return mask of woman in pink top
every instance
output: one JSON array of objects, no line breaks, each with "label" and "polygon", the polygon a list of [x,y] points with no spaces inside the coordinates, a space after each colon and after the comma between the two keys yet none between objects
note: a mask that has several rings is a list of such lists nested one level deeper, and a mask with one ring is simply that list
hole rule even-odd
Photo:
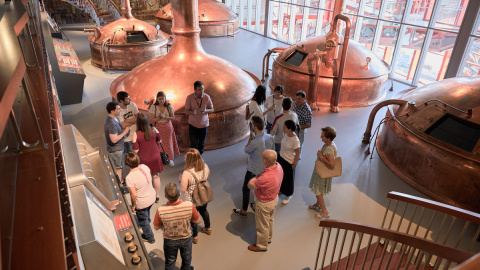
[{"label": "woman in pink top", "polygon": [[125,164],[130,168],[130,172],[126,177],[126,183],[130,193],[132,205],[131,207],[133,212],[136,212],[137,221],[143,232],[141,236],[146,241],[153,244],[155,241],[154,235],[150,226],[151,221],[150,216],[150,209],[156,199],[156,193],[152,185],[153,179],[157,179],[159,184],[158,176],[154,176],[154,178],[150,175],[150,169],[145,165],[140,163],[139,159],[136,153],[134,151],[125,154]]},{"label": "woman in pink top", "polygon": [[145,164],[146,166],[150,168],[152,176],[157,176],[153,183],[156,193],[157,198],[156,202],[158,202],[159,198],[160,180],[159,175],[164,169],[162,162],[158,143],[161,142],[160,137],[158,133],[155,128],[151,128],[148,121],[148,117],[142,113],[138,113],[136,122],[137,130],[133,136],[132,140],[133,144],[133,148],[135,152],[137,152],[140,159],[141,164]]}]

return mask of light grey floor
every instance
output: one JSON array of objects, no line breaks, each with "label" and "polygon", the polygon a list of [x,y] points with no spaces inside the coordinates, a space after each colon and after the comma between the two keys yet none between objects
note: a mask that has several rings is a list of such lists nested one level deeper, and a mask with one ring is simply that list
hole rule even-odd
[{"label": "light grey floor", "polygon": [[[247,250],[247,245],[255,243],[255,225],[253,212],[249,212],[247,219],[232,215],[232,209],[241,207],[241,189],[246,169],[246,156],[243,152],[246,141],[221,149],[205,152],[203,158],[210,167],[212,172],[210,180],[214,190],[215,200],[207,207],[210,213],[213,231],[211,236],[200,234],[199,244],[193,246],[193,265],[198,269],[313,269],[319,238],[319,220],[315,218],[313,210],[307,210],[307,206],[315,202],[315,197],[308,187],[314,165],[315,153],[322,145],[320,138],[320,128],[332,124],[337,130],[337,136],[335,140],[339,154],[343,159],[344,172],[342,177],[335,178],[331,193],[326,196],[326,204],[332,219],[344,220],[380,226],[387,202],[386,195],[389,191],[397,191],[417,196],[426,197],[402,181],[387,168],[375,152],[372,159],[364,154],[367,147],[361,143],[368,117],[372,107],[342,108],[339,114],[330,113],[326,107],[314,112],[313,127],[307,131],[302,159],[296,170],[295,192],[290,203],[286,206],[279,204],[276,210],[273,241],[266,253],[254,253]],[[82,104],[63,106],[62,111],[65,124],[74,124],[91,145],[105,149],[105,141],[103,133],[103,123],[106,116],[105,105],[111,100],[109,89],[111,82],[123,72],[104,72],[90,65],[90,55],[87,34],[68,30],[65,34],[71,39],[86,72],[85,92]],[[260,77],[263,56],[269,48],[286,45],[242,30],[235,38],[223,38],[201,39],[206,52],[222,57]],[[164,262],[162,234],[155,231],[156,243],[146,244],[156,269],[163,269]],[[167,167],[161,174],[162,188],[168,182],[177,181],[184,164],[183,154],[175,159],[175,167]],[[394,93],[409,88],[395,82]],[[378,113],[377,122],[386,114],[383,110]]]}]

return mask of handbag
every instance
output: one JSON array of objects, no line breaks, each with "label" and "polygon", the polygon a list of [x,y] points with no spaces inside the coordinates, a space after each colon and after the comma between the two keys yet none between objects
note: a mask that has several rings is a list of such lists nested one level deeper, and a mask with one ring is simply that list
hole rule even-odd
[{"label": "handbag", "polygon": [[164,165],[168,165],[170,161],[168,155],[166,154],[162,144],[161,143],[160,141],[159,143],[162,149],[162,152],[160,152],[160,157],[161,155],[162,162]]},{"label": "handbag", "polygon": [[190,173],[193,177],[195,180],[195,188],[192,195],[192,199],[194,203],[198,206],[202,206],[208,203],[209,202],[213,201],[213,192],[209,183],[206,179],[201,180],[199,181],[195,175],[194,173],[190,172]]},{"label": "handbag", "polygon": [[315,168],[317,173],[321,178],[325,178],[338,177],[342,175],[342,162],[341,157],[335,157],[335,166],[333,169],[321,161],[317,160],[315,163]]}]

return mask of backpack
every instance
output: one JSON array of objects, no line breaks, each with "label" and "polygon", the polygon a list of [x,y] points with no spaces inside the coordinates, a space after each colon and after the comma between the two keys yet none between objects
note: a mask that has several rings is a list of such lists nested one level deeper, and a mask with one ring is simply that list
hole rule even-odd
[{"label": "backpack", "polygon": [[248,105],[247,103],[246,108],[245,120],[249,120],[251,116],[253,113],[252,111],[250,114],[249,103]]},{"label": "backpack", "polygon": [[213,192],[209,183],[206,179],[202,180],[198,180],[194,173],[190,172],[190,173],[193,177],[195,180],[195,188],[192,195],[192,199],[194,203],[198,206],[202,206],[208,203],[209,202],[213,201]]}]

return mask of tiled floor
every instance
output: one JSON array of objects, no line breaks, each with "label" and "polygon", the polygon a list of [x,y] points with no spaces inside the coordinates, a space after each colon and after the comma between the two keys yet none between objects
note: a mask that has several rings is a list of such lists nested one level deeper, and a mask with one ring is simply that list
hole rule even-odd
[{"label": "tiled floor", "polygon": [[[212,170],[210,181],[214,190],[215,200],[208,207],[211,217],[213,232],[211,236],[201,234],[198,244],[193,247],[193,265],[198,269],[313,269],[319,238],[318,222],[312,210],[307,210],[307,206],[315,202],[315,197],[308,187],[314,165],[315,153],[322,145],[320,138],[320,128],[330,124],[337,129],[337,136],[335,140],[339,154],[343,159],[344,172],[342,177],[335,178],[331,193],[326,196],[326,203],[332,219],[344,220],[379,226],[387,203],[386,194],[390,191],[397,191],[423,197],[424,196],[406,184],[390,171],[374,152],[372,159],[364,154],[367,147],[360,142],[372,107],[342,108],[339,114],[330,113],[326,107],[314,112],[313,127],[307,131],[302,159],[297,168],[294,196],[288,205],[278,205],[275,220],[273,241],[266,253],[251,253],[246,247],[256,241],[254,214],[249,211],[247,219],[232,215],[232,209],[241,206],[241,189],[246,169],[246,156],[243,151],[246,141],[221,149],[206,152],[202,157]],[[91,144],[105,149],[105,141],[103,133],[103,123],[106,116],[105,106],[111,99],[109,92],[110,83],[123,72],[104,72],[90,65],[90,52],[86,34],[67,30],[66,35],[71,39],[86,72],[84,103],[62,107],[63,117],[65,124],[74,124]],[[206,52],[222,57],[260,77],[263,56],[269,48],[286,45],[243,30],[234,38],[223,38],[201,39]],[[156,244],[146,244],[156,269],[163,269],[164,259],[161,231],[156,231]],[[167,167],[161,175],[162,188],[166,183],[178,180],[178,174],[183,170],[183,154],[175,159],[176,167]],[[395,83],[394,93],[403,90],[408,86]],[[383,109],[378,114],[378,120],[386,113]]]}]

